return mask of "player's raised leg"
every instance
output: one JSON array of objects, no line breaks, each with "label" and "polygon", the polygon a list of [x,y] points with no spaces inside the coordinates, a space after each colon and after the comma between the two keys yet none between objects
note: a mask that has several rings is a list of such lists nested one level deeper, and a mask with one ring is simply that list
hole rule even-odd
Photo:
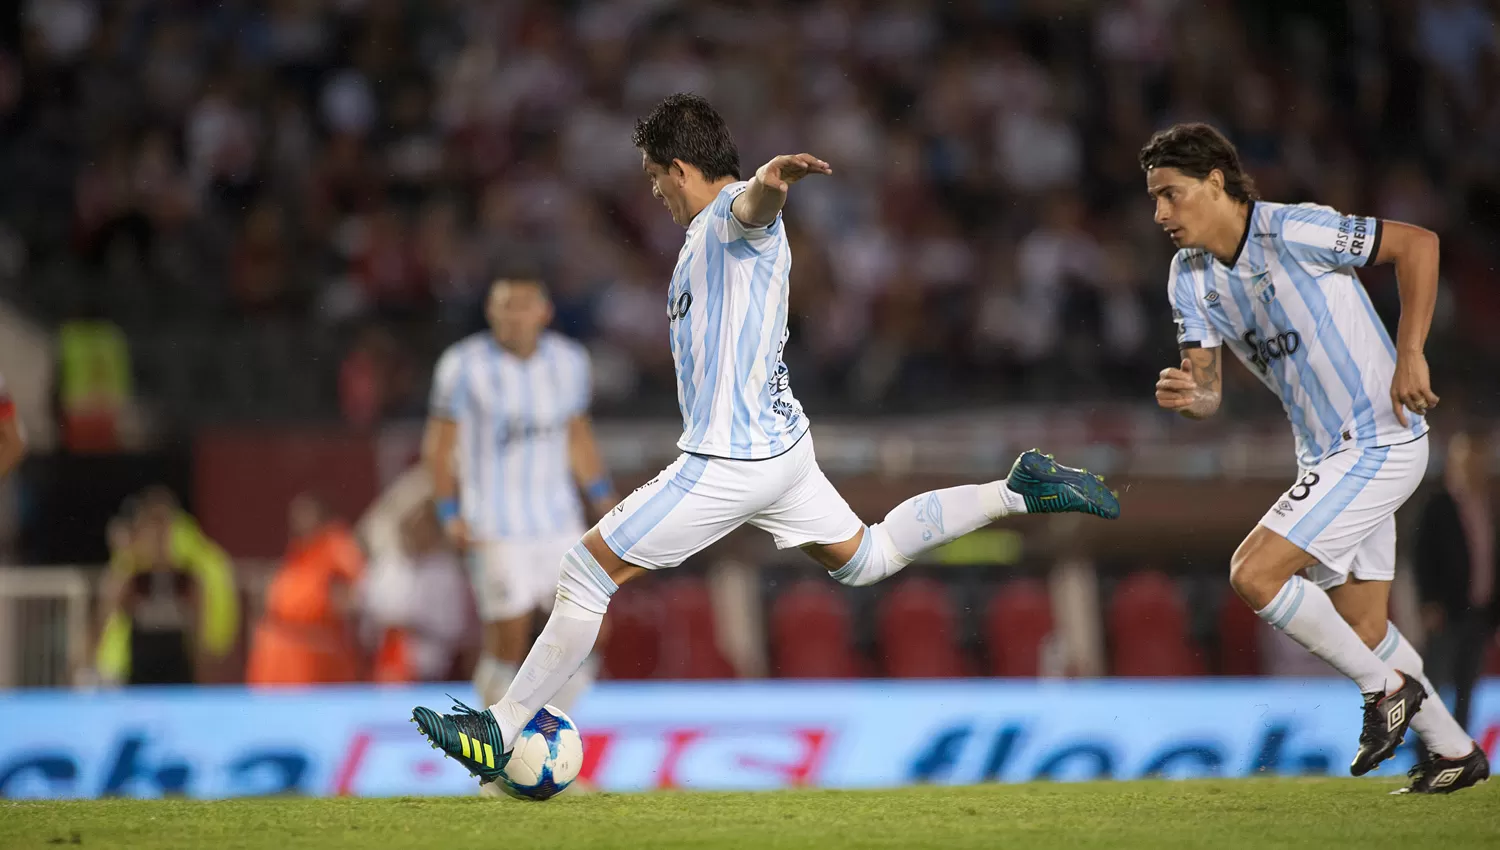
[{"label": "player's raised leg", "polygon": [[[1077,512],[1113,519],[1120,515],[1119,501],[1098,475],[1059,464],[1051,457],[1031,449],[1019,456],[1007,478],[978,485],[966,485],[918,494],[892,509],[881,522],[828,543],[815,537],[810,544],[794,539],[839,582],[853,586],[869,585],[895,574],[922,554],[957,539],[1009,514]],[[752,522],[774,532],[781,546],[799,529],[811,530],[827,524],[818,520],[819,505],[837,505],[852,518],[853,514],[814,465],[809,482],[789,494],[787,510],[765,514]]]},{"label": "player's raised leg", "polygon": [[[1388,618],[1390,582],[1385,580],[1364,580],[1352,574],[1347,581],[1327,591],[1337,610],[1378,657],[1421,683],[1428,695],[1411,719],[1411,728],[1419,735],[1427,754],[1410,772],[1411,784],[1396,793],[1449,793],[1471,786],[1488,778],[1490,771],[1485,753],[1449,712],[1437,691],[1425,675],[1422,658]],[[1390,535],[1393,550],[1395,529],[1393,517],[1387,530],[1371,537]]]}]

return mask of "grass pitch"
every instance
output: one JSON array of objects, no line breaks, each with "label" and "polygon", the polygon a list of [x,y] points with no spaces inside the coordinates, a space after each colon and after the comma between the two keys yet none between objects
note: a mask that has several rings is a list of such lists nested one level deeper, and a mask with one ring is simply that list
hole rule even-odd
[{"label": "grass pitch", "polygon": [[121,800],[52,802],[0,801],[0,849],[46,847],[285,850],[315,848],[478,850],[482,848],[757,848],[1074,848],[1325,848],[1500,847],[1500,782],[1442,797],[1386,796],[1401,783],[1391,779],[1253,779],[931,787],[865,792],[807,791],[756,793],[593,794],[535,804],[481,798],[403,799],[261,799],[214,802]]}]

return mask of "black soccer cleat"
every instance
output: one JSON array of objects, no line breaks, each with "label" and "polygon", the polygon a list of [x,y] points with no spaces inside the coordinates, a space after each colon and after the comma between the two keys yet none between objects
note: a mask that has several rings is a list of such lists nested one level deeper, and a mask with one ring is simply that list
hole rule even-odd
[{"label": "black soccer cleat", "polygon": [[510,757],[504,750],[499,727],[489,710],[478,711],[451,697],[456,714],[443,715],[424,707],[418,707],[413,710],[412,719],[432,745],[457,761],[483,784],[497,780]]},{"label": "black soccer cleat", "polygon": [[1396,690],[1388,694],[1364,693],[1363,726],[1359,739],[1360,745],[1349,771],[1355,776],[1364,775],[1392,756],[1402,741],[1409,725],[1427,695],[1419,681],[1397,670],[1404,683]]},{"label": "black soccer cleat", "polygon": [[1487,781],[1490,775],[1489,763],[1485,752],[1476,744],[1468,755],[1458,758],[1449,758],[1430,753],[1409,770],[1408,775],[1412,781],[1410,785],[1390,793],[1397,794],[1447,794]]},{"label": "black soccer cleat", "polygon": [[1060,464],[1052,456],[1033,449],[1022,453],[1015,462],[1006,480],[1009,489],[1022,496],[1029,514],[1073,512],[1087,513],[1109,520],[1119,518],[1120,505],[1117,495],[1108,488],[1101,476]]}]

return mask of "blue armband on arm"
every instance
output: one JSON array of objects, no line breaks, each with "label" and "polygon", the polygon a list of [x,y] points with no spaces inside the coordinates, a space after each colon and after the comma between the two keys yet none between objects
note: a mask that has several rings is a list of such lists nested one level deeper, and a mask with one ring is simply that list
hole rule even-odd
[{"label": "blue armband on arm", "polygon": [[607,476],[603,476],[585,485],[584,492],[588,500],[592,502],[596,502],[608,497],[613,494],[614,490],[612,483]]},{"label": "blue armband on arm", "polygon": [[435,507],[435,511],[437,518],[441,524],[445,526],[451,521],[455,519],[459,516],[459,504],[457,498],[446,498],[437,500]]}]

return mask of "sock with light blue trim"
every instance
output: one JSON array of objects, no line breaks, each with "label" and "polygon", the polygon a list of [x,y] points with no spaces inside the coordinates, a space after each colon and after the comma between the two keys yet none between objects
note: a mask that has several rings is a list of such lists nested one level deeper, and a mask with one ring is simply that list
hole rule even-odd
[{"label": "sock with light blue trim", "polygon": [[1256,612],[1259,617],[1354,681],[1362,693],[1389,693],[1402,685],[1401,677],[1363,642],[1355,631],[1339,614],[1328,595],[1318,585],[1299,576],[1292,576],[1266,607]]},{"label": "sock with light blue trim", "polygon": [[505,752],[513,748],[516,735],[541,708],[554,700],[592,652],[600,631],[604,614],[617,586],[581,542],[564,556],[554,609],[503,698],[489,708],[500,728]]},{"label": "sock with light blue trim", "polygon": [[1437,691],[1424,673],[1424,663],[1420,656],[1393,623],[1388,623],[1387,635],[1374,649],[1375,654],[1396,669],[1419,680],[1429,694],[1411,721],[1411,727],[1420,737],[1430,751],[1447,758],[1461,758],[1468,755],[1475,746],[1474,740],[1458,723],[1443,703]]},{"label": "sock with light blue trim", "polygon": [[981,485],[964,485],[920,494],[907,500],[891,510],[881,523],[866,528],[860,547],[849,562],[831,573],[832,577],[846,585],[863,586],[888,578],[925,553],[966,535],[1008,514],[1025,512],[1024,498],[1010,490],[1004,480]]}]

